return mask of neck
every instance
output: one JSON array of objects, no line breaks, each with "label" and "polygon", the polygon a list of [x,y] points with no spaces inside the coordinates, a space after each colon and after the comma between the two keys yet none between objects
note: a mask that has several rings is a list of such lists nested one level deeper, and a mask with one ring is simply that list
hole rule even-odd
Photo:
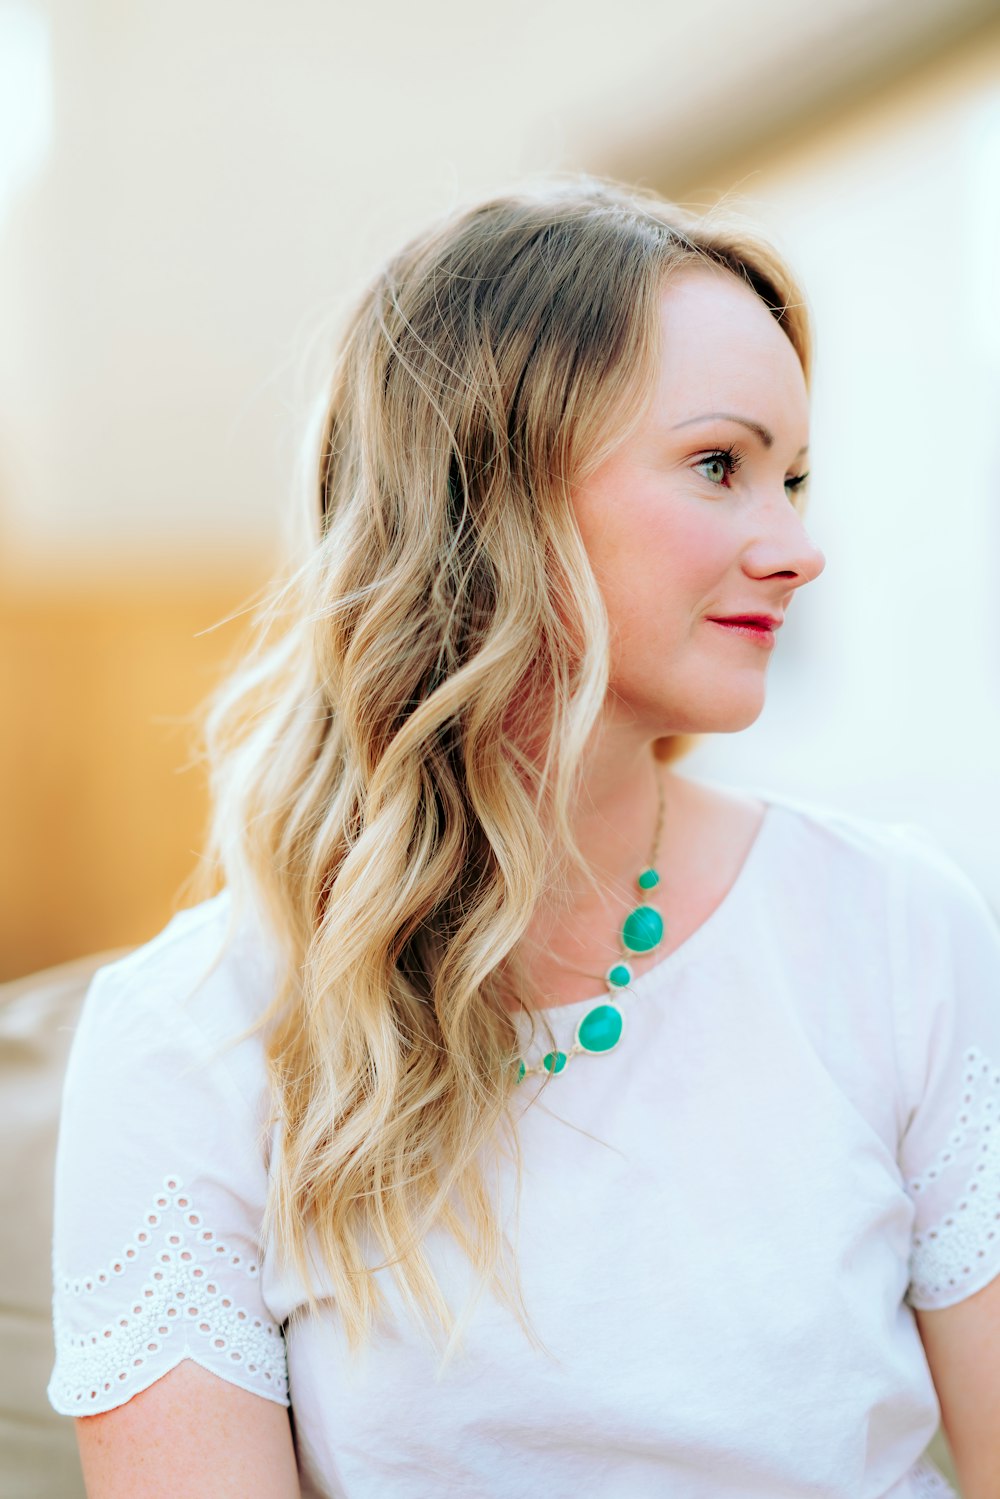
[{"label": "neck", "polygon": [[[661,870],[685,783],[654,759],[650,750],[631,767],[589,779],[572,826],[575,838],[596,876],[596,890],[572,870],[562,892],[543,897],[518,948],[538,993],[557,1003],[598,993],[608,967],[620,956],[618,938],[627,912],[648,898],[636,885],[637,875],[651,864]],[[630,961],[637,974],[656,956],[636,954]],[[663,813],[658,854],[653,855],[662,791]],[[649,898],[658,905],[657,890]]]}]

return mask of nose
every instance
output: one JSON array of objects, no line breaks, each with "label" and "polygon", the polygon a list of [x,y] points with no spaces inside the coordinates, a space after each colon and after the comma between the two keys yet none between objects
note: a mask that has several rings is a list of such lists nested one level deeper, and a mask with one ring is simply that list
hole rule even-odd
[{"label": "nose", "polygon": [[767,522],[745,548],[743,560],[745,570],[754,578],[782,577],[789,588],[796,589],[820,576],[826,565],[825,553],[813,542],[806,529],[802,517],[784,498],[783,508],[768,514]]}]

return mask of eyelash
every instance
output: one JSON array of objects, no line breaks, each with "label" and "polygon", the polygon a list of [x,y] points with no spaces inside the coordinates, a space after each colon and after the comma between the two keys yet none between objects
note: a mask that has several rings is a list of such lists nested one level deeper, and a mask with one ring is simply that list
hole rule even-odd
[{"label": "eyelash", "polygon": [[[730,476],[738,470],[744,461],[744,454],[738,449],[732,445],[725,448],[712,451],[699,460],[700,465],[717,459],[724,461]],[[785,488],[791,490],[793,494],[799,493],[804,487],[809,476],[809,471],[785,481]]]}]

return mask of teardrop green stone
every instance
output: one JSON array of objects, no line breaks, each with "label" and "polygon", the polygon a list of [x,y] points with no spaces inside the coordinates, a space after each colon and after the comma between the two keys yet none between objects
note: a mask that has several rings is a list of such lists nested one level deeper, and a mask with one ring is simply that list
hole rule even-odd
[{"label": "teardrop green stone", "polygon": [[663,921],[659,912],[651,906],[643,905],[634,909],[625,920],[622,937],[625,947],[634,952],[644,952],[655,948],[663,937]]},{"label": "teardrop green stone", "polygon": [[577,1029],[577,1042],[587,1051],[593,1053],[605,1052],[613,1049],[621,1038],[623,1027],[623,1016],[617,1008],[610,1004],[602,1004],[589,1011],[581,1020]]},{"label": "teardrop green stone", "polygon": [[641,889],[645,890],[653,888],[659,884],[660,878],[656,870],[652,868],[648,868],[638,875],[637,883]]},{"label": "teardrop green stone", "polygon": [[567,1057],[565,1053],[559,1051],[546,1054],[543,1060],[543,1064],[547,1071],[551,1073],[560,1073],[566,1065]]}]

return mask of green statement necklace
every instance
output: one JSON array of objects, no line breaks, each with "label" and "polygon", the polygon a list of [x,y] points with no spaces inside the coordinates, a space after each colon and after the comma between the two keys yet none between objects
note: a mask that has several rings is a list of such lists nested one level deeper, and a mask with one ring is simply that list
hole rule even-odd
[{"label": "green statement necklace", "polygon": [[567,1051],[557,1050],[546,1054],[539,1065],[528,1067],[522,1058],[516,1059],[517,1083],[530,1074],[561,1073],[571,1057],[580,1054],[601,1054],[615,1049],[622,1039],[625,1018],[617,1002],[621,993],[630,988],[634,975],[629,962],[621,960],[634,953],[649,954],[660,945],[665,930],[661,913],[648,900],[648,894],[660,884],[660,876],[656,868],[664,811],[662,775],[657,774],[658,813],[651,855],[647,866],[637,876],[636,885],[647,900],[633,908],[625,919],[619,938],[622,957],[609,968],[603,977],[609,992],[609,999],[594,1006],[578,1022],[573,1043]]}]

